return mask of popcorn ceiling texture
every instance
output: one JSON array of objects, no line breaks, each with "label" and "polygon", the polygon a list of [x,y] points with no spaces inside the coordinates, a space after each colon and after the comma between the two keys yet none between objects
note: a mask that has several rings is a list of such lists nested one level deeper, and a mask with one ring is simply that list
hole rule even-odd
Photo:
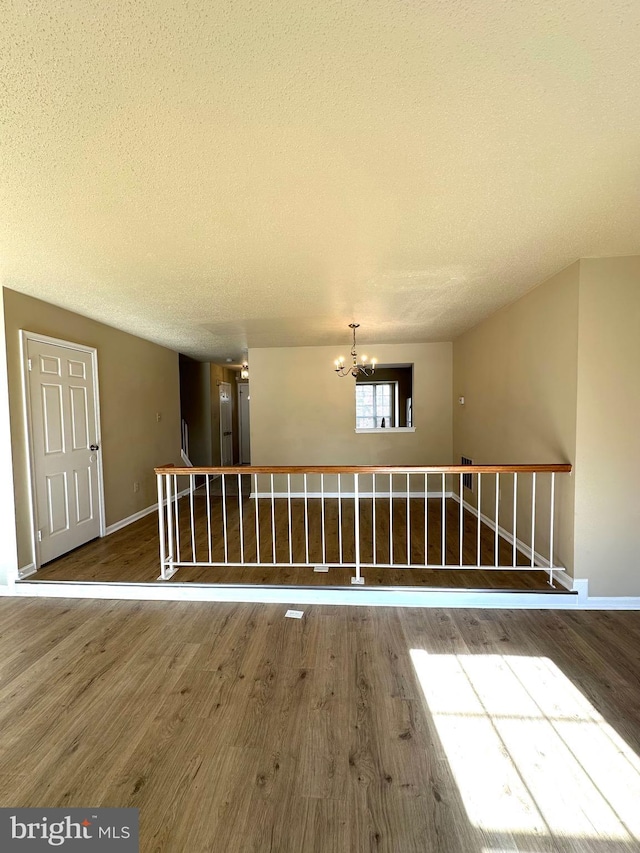
[{"label": "popcorn ceiling texture", "polygon": [[244,347],[345,343],[351,319],[362,323],[361,341],[404,342],[449,340],[580,256],[640,253],[640,3],[617,0],[509,3],[495,0],[275,0],[261,3],[200,0],[4,0],[0,23],[0,273],[4,284],[203,359],[238,358]]}]

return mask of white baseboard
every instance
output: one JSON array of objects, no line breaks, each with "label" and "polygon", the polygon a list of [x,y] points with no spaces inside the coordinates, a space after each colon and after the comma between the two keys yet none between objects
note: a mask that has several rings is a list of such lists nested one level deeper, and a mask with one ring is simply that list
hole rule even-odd
[{"label": "white baseboard", "polygon": [[640,610],[640,597],[588,597],[588,580],[576,579],[573,583],[574,595],[556,595],[552,593],[455,590],[444,588],[405,588],[385,589],[361,587],[355,588],[306,588],[265,586],[221,585],[166,583],[123,583],[32,581],[23,581],[0,587],[0,596],[21,597],[52,597],[139,600],[243,602],[297,604],[320,604],[455,608],[605,610]]},{"label": "white baseboard", "polygon": [[18,575],[19,579],[23,580],[36,573],[37,569],[34,563],[32,562],[18,569]]},{"label": "white baseboard", "polygon": [[[481,512],[474,506],[467,501],[463,499],[462,504],[465,510],[480,518],[481,523],[485,524],[491,530],[496,530],[496,525],[495,521]],[[520,539],[515,538],[515,548],[531,560],[532,554],[532,550],[530,546]],[[536,568],[549,569],[550,566],[549,559],[536,551],[533,556]],[[572,585],[567,586],[560,576],[563,575],[573,583],[573,579],[565,572],[563,567],[556,565],[553,570],[555,578],[556,574],[562,585],[569,589],[573,589]],[[513,546],[514,540],[514,534],[499,525],[497,527],[498,535]],[[460,496],[456,493],[452,493],[451,496],[456,502],[460,503]]]},{"label": "white baseboard", "polygon": [[148,507],[106,527],[105,532],[105,536],[108,536],[141,519],[152,513],[157,512],[157,501],[155,504]]},{"label": "white baseboard", "polygon": [[[375,499],[382,499],[391,497],[399,499],[414,499],[435,498],[439,499],[455,497],[454,493],[449,491],[444,492],[440,491],[431,492],[417,491],[392,491],[375,491]],[[340,493],[336,491],[329,491],[321,492],[315,491],[306,493],[307,499],[335,499],[339,497],[343,499],[355,499],[355,491],[344,491]],[[292,500],[305,499],[305,493],[297,491],[292,493],[284,492],[273,492],[274,499],[286,499],[290,496]],[[269,491],[251,492],[250,499],[270,499],[273,494]],[[374,491],[359,491],[359,499],[370,499],[374,497]]]},{"label": "white baseboard", "polygon": [[0,588],[0,596],[20,597],[114,599],[122,600],[244,602],[321,605],[394,606],[398,607],[447,608],[566,610],[640,610],[640,597],[603,597],[585,598],[581,595],[555,595],[551,593],[521,592],[515,593],[497,591],[481,592],[441,588],[435,589],[413,588],[380,589],[369,587],[334,588],[320,587],[314,588],[235,586],[209,586],[202,584],[158,583],[120,583],[27,581]]},{"label": "white baseboard", "polygon": [[581,606],[585,605],[588,599],[588,579],[575,579],[563,569],[554,568],[553,573],[554,583],[557,583],[569,590],[578,594],[578,598]]},{"label": "white baseboard", "polygon": [[525,609],[581,609],[578,596],[530,592],[512,593],[496,591],[482,592],[440,588],[436,589],[408,588],[382,589],[364,586],[337,588],[322,587],[308,588],[242,585],[230,586],[195,584],[182,584],[174,582],[142,584],[82,582],[27,581],[16,584],[8,595],[24,597],[81,598],[133,600],[279,603],[283,604],[379,606],[438,608]]},{"label": "white baseboard", "polygon": [[[157,511],[158,507],[158,503],[148,506],[148,507],[114,523],[114,524],[107,526],[105,530],[105,536],[110,535],[127,526]],[[179,498],[183,497],[189,493],[189,487],[177,493]],[[165,507],[167,502],[165,498],[164,503]]]},{"label": "white baseboard", "polygon": [[[563,568],[556,565],[553,569],[553,579],[566,589],[577,592],[581,601],[586,601],[588,592],[588,581],[584,579],[575,579]],[[483,513],[479,513],[477,508],[463,499],[462,503],[465,510],[480,518],[481,522],[495,532],[496,527],[495,522]],[[548,558],[535,551],[534,556],[535,568],[548,571],[550,566]],[[516,549],[525,555],[531,561],[532,551],[531,547],[520,539],[515,538]],[[498,524],[498,535],[513,546],[514,535],[509,531]],[[457,493],[453,493],[452,497],[460,504],[460,498]]]},{"label": "white baseboard", "polygon": [[554,581],[557,581],[560,585],[569,590],[574,590],[574,579],[563,569],[558,569],[554,568],[553,573]]},{"label": "white baseboard", "polygon": [[640,610],[640,596],[630,597],[621,596],[619,597],[587,597],[581,606],[585,609],[608,610]]}]

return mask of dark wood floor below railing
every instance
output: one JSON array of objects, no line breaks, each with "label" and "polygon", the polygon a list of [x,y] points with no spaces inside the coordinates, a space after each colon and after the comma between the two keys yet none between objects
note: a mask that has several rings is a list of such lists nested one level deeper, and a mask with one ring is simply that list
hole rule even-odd
[{"label": "dark wood floor below railing", "polygon": [[[104,538],[95,540],[46,565],[28,580],[33,581],[71,581],[113,583],[117,582],[156,583],[159,574],[158,535],[157,516],[152,514]],[[363,568],[366,586],[406,586],[465,589],[534,590],[567,593],[563,587],[551,588],[548,583],[548,572],[541,570],[512,570],[512,546],[504,540],[499,540],[501,569],[484,570],[463,568],[429,569],[420,567],[404,568]],[[307,586],[343,586],[351,588],[350,581],[354,571],[350,568],[331,568],[327,573],[315,573],[311,567],[281,567],[228,565],[221,567],[181,567],[170,583],[198,583]],[[457,558],[459,526],[456,501],[450,501],[446,511],[453,515],[447,527],[447,553],[451,562]],[[440,548],[439,511],[440,500],[436,500],[429,516],[430,557],[432,548]],[[397,512],[398,523],[394,528],[394,548],[399,560],[406,551],[406,517]],[[491,556],[494,548],[493,532],[483,528],[483,554]],[[418,541],[412,544],[412,559],[424,559],[424,546]],[[474,519],[465,516],[465,525],[471,525],[468,541],[472,550],[476,531]],[[267,535],[261,539],[262,558],[266,560],[271,546]],[[380,548],[388,548],[388,527],[382,531]],[[265,512],[265,532],[270,535],[270,522]],[[421,539],[421,524],[416,524],[416,540]],[[296,542],[296,553],[302,549],[299,535]],[[346,511],[344,522],[353,524]],[[524,556],[518,553],[518,563],[524,562]],[[385,521],[380,513],[377,521]],[[467,554],[467,562],[471,562],[471,555]]]}]

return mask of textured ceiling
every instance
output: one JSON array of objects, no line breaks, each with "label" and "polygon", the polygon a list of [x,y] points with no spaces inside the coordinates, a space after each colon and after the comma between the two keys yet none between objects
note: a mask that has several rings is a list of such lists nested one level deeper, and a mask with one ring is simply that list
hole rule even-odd
[{"label": "textured ceiling", "polygon": [[244,347],[348,343],[350,320],[361,322],[360,341],[447,341],[580,256],[640,253],[640,4],[635,0],[499,2],[495,0],[236,0],[3,0],[0,25],[0,273],[4,284],[204,359],[238,358]]}]

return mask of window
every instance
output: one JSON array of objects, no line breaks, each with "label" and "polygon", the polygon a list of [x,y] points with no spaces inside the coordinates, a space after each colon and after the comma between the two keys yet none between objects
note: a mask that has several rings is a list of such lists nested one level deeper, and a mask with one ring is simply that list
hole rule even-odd
[{"label": "window", "polygon": [[384,429],[398,432],[407,431],[414,431],[412,414],[413,384],[413,364],[377,364],[374,374],[366,375],[361,374],[356,377],[355,392],[355,405],[356,413],[355,424],[356,432],[369,432]]},{"label": "window", "polygon": [[391,382],[358,382],[356,386],[356,428],[370,428],[395,427],[395,405],[397,393],[397,383]]}]

